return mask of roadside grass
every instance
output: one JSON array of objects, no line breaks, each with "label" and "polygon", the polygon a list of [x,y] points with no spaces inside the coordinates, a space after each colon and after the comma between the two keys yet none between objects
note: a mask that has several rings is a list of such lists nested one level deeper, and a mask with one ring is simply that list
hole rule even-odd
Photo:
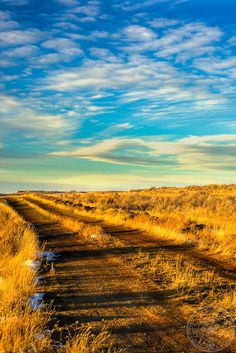
[{"label": "roadside grass", "polygon": [[28,301],[30,297],[35,291],[36,272],[26,265],[27,260],[33,261],[38,250],[37,238],[33,229],[14,211],[5,203],[0,202],[0,246],[1,250],[0,265],[0,352],[10,353],[31,352],[50,352],[50,337],[46,334],[42,340],[38,340],[38,334],[42,332],[48,321],[50,316],[49,312],[33,312]]},{"label": "roadside grass", "polygon": [[93,332],[93,325],[85,325],[87,326],[78,329],[78,333],[75,335],[70,337],[62,351],[59,353],[118,353],[125,353],[125,351],[121,349],[114,348],[114,344],[111,339],[111,337],[107,330],[104,328],[100,333],[95,335]]},{"label": "roadside grass", "polygon": [[27,352],[31,353],[52,352],[51,345],[51,336],[50,332],[46,332],[45,328],[51,315],[50,311],[39,312],[41,311],[32,311],[29,305],[23,305],[19,303],[13,308],[8,308],[8,310],[4,312],[4,317],[1,312],[0,331],[0,352],[9,353],[18,353]]},{"label": "roadside grass", "polygon": [[142,252],[137,253],[136,255],[127,259],[130,264],[146,276],[153,279],[158,285],[160,289],[166,292],[170,299],[176,301],[181,305],[182,309],[187,311],[190,316],[197,308],[207,306],[215,307],[219,310],[223,309],[231,314],[234,318],[236,314],[236,290],[235,283],[221,278],[215,271],[200,267],[182,255],[172,256],[171,257],[164,251],[155,256]]},{"label": "roadside grass", "polygon": [[223,282],[213,270],[205,270],[193,264],[193,262],[187,259],[182,255],[179,254],[170,256],[164,250],[157,255],[153,256],[142,252],[141,251],[127,261],[132,262],[135,267],[143,272],[146,276],[150,277],[164,289],[173,290],[177,293],[179,297],[190,294],[194,295],[203,290],[210,292],[213,287],[217,287]]}]

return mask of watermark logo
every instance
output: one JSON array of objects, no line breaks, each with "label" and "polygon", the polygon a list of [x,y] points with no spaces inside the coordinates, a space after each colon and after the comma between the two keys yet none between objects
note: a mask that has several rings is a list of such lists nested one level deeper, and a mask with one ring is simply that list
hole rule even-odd
[{"label": "watermark logo", "polygon": [[200,308],[192,315],[188,321],[187,326],[187,334],[190,341],[199,351],[206,352],[218,352],[222,351],[230,345],[233,341],[235,337],[235,322],[233,318],[227,310],[220,309],[215,307],[207,306]]}]

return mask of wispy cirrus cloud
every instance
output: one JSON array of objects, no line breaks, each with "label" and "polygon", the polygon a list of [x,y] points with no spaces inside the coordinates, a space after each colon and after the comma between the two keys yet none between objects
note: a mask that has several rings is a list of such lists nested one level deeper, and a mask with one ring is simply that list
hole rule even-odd
[{"label": "wispy cirrus cloud", "polygon": [[[173,56],[181,55],[185,53],[187,59],[191,59],[195,57],[198,57],[210,52],[214,51],[218,48],[214,46],[220,41],[223,33],[218,27],[208,27],[200,23],[188,23],[173,29],[169,28],[160,36],[156,39],[153,31],[152,30],[153,35],[146,36],[145,40],[140,36],[140,40],[138,44],[134,43],[123,49],[129,52],[143,52],[148,51],[155,52],[156,57],[167,58],[169,59]],[[143,34],[150,33],[151,30],[146,27],[142,27]],[[125,30],[129,29],[128,26]]]},{"label": "wispy cirrus cloud", "polygon": [[140,101],[146,101],[160,103],[164,101],[168,103],[175,102],[187,102],[197,109],[204,107],[208,109],[214,109],[219,105],[227,104],[227,100],[223,94],[210,92],[207,86],[197,84],[194,86],[190,76],[185,76],[182,71],[177,70],[176,68],[165,61],[158,61],[140,56],[130,56],[128,62],[120,59],[113,56],[111,61],[109,55],[106,56],[107,61],[87,60],[80,67],[64,71],[53,72],[43,83],[45,88],[61,92],[70,91],[81,91],[88,90],[93,95],[102,90],[109,92],[114,92],[118,89],[122,90],[118,102],[129,103]]},{"label": "wispy cirrus cloud", "polygon": [[116,6],[118,6],[124,10],[127,11],[134,11],[146,9],[146,8],[161,4],[165,3],[169,3],[167,4],[171,6],[177,5],[188,1],[190,0],[146,0],[144,1],[138,1],[135,3],[134,3],[131,1],[126,1]]},{"label": "wispy cirrus cloud", "polygon": [[[120,139],[110,139],[99,142],[95,145],[86,147],[82,147],[75,150],[71,152],[52,152],[51,155],[58,156],[72,156],[99,162],[101,162],[122,165],[139,165],[137,166],[163,164],[167,161],[165,160],[158,160],[150,155],[148,156],[144,153],[148,151],[148,148],[141,139]],[[131,151],[132,149],[133,153],[124,153],[125,150]]]},{"label": "wispy cirrus cloud", "polygon": [[54,152],[51,155],[62,156],[71,156],[94,161],[116,164],[147,165],[158,165],[167,168],[185,169],[196,170],[236,170],[236,157],[235,153],[236,141],[236,134],[223,135],[191,136],[173,140],[152,141],[151,139],[138,138],[134,139],[118,138],[105,140],[89,146],[84,147],[80,147],[72,151]]},{"label": "wispy cirrus cloud", "polygon": [[236,56],[232,56],[232,57],[222,59],[222,58],[213,57],[209,58],[198,58],[200,59],[194,61],[194,66],[203,71],[207,73],[219,75],[222,75],[231,76],[232,78],[236,78]]}]

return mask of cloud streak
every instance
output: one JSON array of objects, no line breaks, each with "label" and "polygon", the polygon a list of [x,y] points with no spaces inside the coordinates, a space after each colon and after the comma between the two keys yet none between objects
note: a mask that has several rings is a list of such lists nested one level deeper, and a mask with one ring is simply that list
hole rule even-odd
[{"label": "cloud streak", "polygon": [[150,141],[150,139],[128,139],[120,138],[104,140],[96,144],[76,149],[72,151],[54,152],[51,155],[76,157],[84,159],[88,159],[93,161],[117,164],[144,165],[152,166],[157,165],[165,168],[197,170],[236,170],[236,157],[235,153],[236,141],[236,135],[225,135],[220,135],[192,136],[170,141]]}]

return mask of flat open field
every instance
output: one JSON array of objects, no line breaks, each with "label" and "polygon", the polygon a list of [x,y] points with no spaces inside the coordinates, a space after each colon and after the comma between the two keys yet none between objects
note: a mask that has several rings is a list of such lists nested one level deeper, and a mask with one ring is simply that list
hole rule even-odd
[{"label": "flat open field", "polygon": [[[12,268],[19,266],[16,258],[32,264],[30,272],[36,263],[37,268],[27,283],[28,291],[22,286],[10,303],[3,299],[10,287],[4,285],[10,275],[16,281],[8,271],[4,272],[4,266],[1,262],[0,303],[1,312],[5,312],[5,319],[0,322],[0,352],[21,352],[20,347],[24,344],[23,352],[123,352],[138,353],[145,352],[192,353],[201,351],[214,352],[236,352],[236,344],[234,338],[234,320],[236,312],[236,294],[235,290],[236,268],[236,185],[212,186],[203,187],[165,188],[125,192],[75,193],[22,193],[1,197],[1,245],[5,250]],[[14,332],[15,344],[6,341],[13,331],[4,329],[3,321],[11,317],[15,301],[20,302],[24,298],[34,298],[37,292],[39,301],[30,309],[27,315],[41,315],[38,319],[43,325],[34,325],[31,342],[24,342],[28,330]],[[15,229],[17,223],[22,222],[28,231],[34,232],[26,244],[32,244],[34,237],[39,240],[33,247],[22,250],[22,243],[16,250],[9,247],[13,241],[2,237],[5,223],[9,216],[4,216],[5,208],[9,214],[14,211],[15,236],[21,231]],[[213,308],[205,316],[202,308]],[[17,315],[26,317],[23,307]],[[197,315],[198,325],[190,320]],[[218,315],[216,322],[211,319]]]}]

